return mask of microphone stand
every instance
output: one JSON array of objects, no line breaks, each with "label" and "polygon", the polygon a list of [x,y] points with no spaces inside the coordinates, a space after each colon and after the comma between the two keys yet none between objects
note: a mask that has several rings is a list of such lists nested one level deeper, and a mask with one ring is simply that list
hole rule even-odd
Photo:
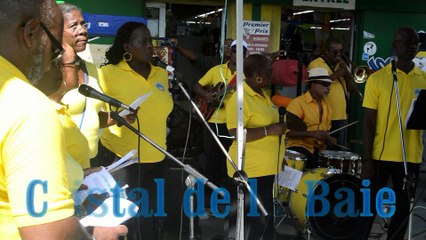
[{"label": "microphone stand", "polygon": [[[243,204],[240,203],[245,199],[239,194],[244,194],[241,187],[245,187],[247,189],[251,196],[255,196],[256,202],[259,209],[264,216],[267,216],[268,214],[266,210],[260,201],[257,197],[253,192],[247,181],[247,176],[244,171],[238,169],[236,165],[232,160],[230,156],[226,150],[221,143],[219,139],[213,131],[207,122],[203,115],[186,90],[183,85],[178,79],[182,79],[182,75],[178,72],[174,70],[174,75],[173,80],[180,88],[186,97],[190,102],[193,108],[197,113],[200,118],[216,142],[234,169],[235,169],[234,180],[237,181],[239,188],[237,188],[237,192],[239,195],[238,199],[239,205],[242,205],[237,208],[239,213],[243,213]],[[237,225],[243,225],[243,219],[242,214],[237,214]],[[239,237],[244,235],[237,234],[236,239],[244,239]]]},{"label": "microphone stand", "polygon": [[[403,190],[406,190],[408,193],[410,204],[410,208],[408,209],[412,209],[414,201],[413,195],[411,192],[411,187],[407,164],[406,153],[405,142],[403,132],[403,128],[401,114],[400,103],[399,88],[398,83],[397,72],[396,68],[397,68],[394,58],[391,62],[391,66],[393,78],[393,83],[395,88],[397,108],[399,126],[401,143],[402,143],[402,153],[404,169]],[[408,240],[411,240],[412,230],[412,214],[410,211],[409,215],[408,232]]]},{"label": "microphone stand", "polygon": [[[153,141],[140,132],[121,117],[119,115],[117,112],[111,111],[110,114],[112,119],[113,119],[118,122],[116,123],[125,126],[129,129],[147,142],[154,147],[174,161],[184,169],[188,174],[193,176],[196,179],[202,179],[206,184],[209,187],[214,191],[218,189],[218,187],[207,179],[206,177],[193,168],[188,164],[184,164],[164,149]],[[222,191],[219,191],[219,194],[223,197],[224,195]]]}]

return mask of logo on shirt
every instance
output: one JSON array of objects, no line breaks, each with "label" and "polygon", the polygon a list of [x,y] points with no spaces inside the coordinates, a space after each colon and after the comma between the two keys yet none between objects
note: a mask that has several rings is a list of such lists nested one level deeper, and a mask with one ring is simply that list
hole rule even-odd
[{"label": "logo on shirt", "polygon": [[161,91],[165,91],[165,87],[160,83],[158,81],[155,85],[157,89]]}]

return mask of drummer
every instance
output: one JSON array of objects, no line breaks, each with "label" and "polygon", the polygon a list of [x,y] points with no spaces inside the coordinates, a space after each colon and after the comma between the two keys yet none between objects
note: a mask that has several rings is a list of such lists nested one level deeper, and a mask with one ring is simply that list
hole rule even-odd
[{"label": "drummer", "polygon": [[294,99],[287,107],[287,112],[291,113],[302,119],[306,125],[306,129],[290,129],[286,136],[287,136],[287,149],[293,150],[305,155],[307,159],[305,169],[318,168],[318,154],[320,150],[326,149],[327,145],[332,145],[336,144],[336,139],[330,136],[329,132],[331,125],[331,108],[324,98],[330,93],[330,86],[332,82],[329,77],[327,70],[324,68],[314,68],[309,71],[309,77],[307,81],[308,89],[304,94]]}]

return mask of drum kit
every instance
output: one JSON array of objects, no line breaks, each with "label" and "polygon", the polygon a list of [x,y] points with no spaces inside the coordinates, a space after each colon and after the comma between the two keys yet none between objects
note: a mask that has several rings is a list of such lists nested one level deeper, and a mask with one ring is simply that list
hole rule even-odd
[{"label": "drum kit", "polygon": [[287,204],[291,214],[284,215],[290,217],[298,228],[302,230],[307,234],[309,240],[312,232],[322,239],[357,239],[358,232],[357,227],[360,223],[360,217],[337,216],[334,210],[320,216],[307,216],[308,204],[313,202],[315,212],[322,211],[323,206],[320,201],[315,201],[315,197],[324,193],[323,184],[319,183],[325,183],[328,187],[329,194],[324,197],[329,203],[329,209],[333,209],[341,207],[345,204],[336,200],[336,191],[339,192],[342,187],[355,194],[351,196],[345,196],[352,202],[354,209],[360,209],[362,204],[362,197],[360,193],[361,185],[361,180],[359,177],[361,173],[361,159],[359,155],[351,152],[327,150],[320,151],[320,163],[318,168],[307,170],[303,172],[306,157],[301,153],[287,149],[285,154],[286,166],[302,171],[303,173],[299,183],[296,189],[290,189],[280,186],[275,199],[284,206]]}]

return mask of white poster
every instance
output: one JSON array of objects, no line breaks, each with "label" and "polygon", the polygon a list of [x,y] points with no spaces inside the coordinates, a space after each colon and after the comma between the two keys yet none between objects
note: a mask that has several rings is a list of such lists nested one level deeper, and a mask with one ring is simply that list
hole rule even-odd
[{"label": "white poster", "polygon": [[244,39],[248,45],[248,50],[249,54],[258,53],[262,53],[269,52],[270,25],[270,22],[264,21],[243,21]]},{"label": "white poster", "polygon": [[334,8],[350,10],[354,10],[355,8],[355,4],[356,0],[293,0],[293,5],[296,6],[308,6],[312,7],[329,8]]}]

